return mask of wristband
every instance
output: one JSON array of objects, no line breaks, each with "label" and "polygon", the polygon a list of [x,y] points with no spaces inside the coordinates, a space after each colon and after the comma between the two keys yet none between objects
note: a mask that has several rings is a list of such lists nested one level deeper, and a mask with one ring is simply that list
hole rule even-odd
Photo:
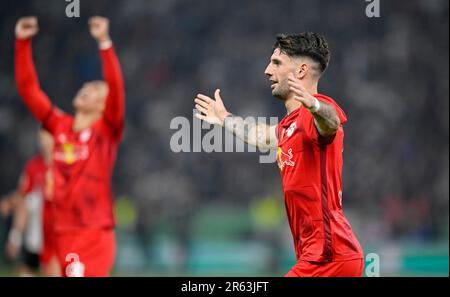
[{"label": "wristband", "polygon": [[314,105],[312,107],[308,108],[311,113],[313,114],[317,113],[320,108],[320,101],[316,98],[314,96],[315,100]]}]

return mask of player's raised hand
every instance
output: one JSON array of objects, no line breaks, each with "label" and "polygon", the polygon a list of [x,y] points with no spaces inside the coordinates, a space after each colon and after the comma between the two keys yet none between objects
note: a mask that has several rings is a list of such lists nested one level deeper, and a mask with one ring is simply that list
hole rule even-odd
[{"label": "player's raised hand", "polygon": [[295,96],[294,98],[302,103],[304,107],[308,108],[309,109],[314,106],[316,100],[314,96],[308,93],[304,87],[302,85],[300,80],[298,79],[297,79],[292,73],[288,75],[288,84],[291,92],[293,92]]},{"label": "player's raised hand", "polygon": [[88,22],[90,30],[90,33],[94,39],[98,42],[110,41],[109,30],[109,21],[107,18],[99,16],[95,16],[90,18]]},{"label": "player's raised hand", "polygon": [[38,21],[36,17],[32,16],[30,17],[23,17],[18,20],[16,24],[15,30],[15,34],[17,39],[22,40],[29,39],[33,37],[39,32]]},{"label": "player's raised hand", "polygon": [[215,100],[214,100],[207,96],[202,94],[198,94],[194,101],[196,102],[195,108],[200,112],[195,115],[198,119],[203,120],[211,124],[217,124],[223,126],[224,120],[230,113],[226,109],[221,98],[219,88],[215,92]]}]

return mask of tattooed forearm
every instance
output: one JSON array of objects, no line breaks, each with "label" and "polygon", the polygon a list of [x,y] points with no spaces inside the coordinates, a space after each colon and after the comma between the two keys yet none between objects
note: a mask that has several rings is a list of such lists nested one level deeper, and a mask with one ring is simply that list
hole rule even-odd
[{"label": "tattooed forearm", "polygon": [[226,130],[232,133],[237,137],[245,142],[260,148],[273,149],[277,148],[276,130],[276,126],[270,126],[265,124],[257,123],[253,120],[244,120],[242,117],[231,115],[226,117],[224,121],[224,126]]},{"label": "tattooed forearm", "polygon": [[334,107],[329,104],[320,101],[320,108],[317,112],[313,114],[315,124],[317,129],[321,136],[328,137],[335,134],[338,130],[340,126],[340,120]]}]

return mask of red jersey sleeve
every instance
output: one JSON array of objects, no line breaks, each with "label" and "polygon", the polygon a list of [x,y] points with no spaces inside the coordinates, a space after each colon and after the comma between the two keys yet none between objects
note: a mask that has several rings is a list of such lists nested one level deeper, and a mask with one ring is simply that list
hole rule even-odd
[{"label": "red jersey sleeve", "polygon": [[52,105],[48,97],[41,89],[36,72],[32,58],[32,52],[31,39],[26,40],[16,40],[15,57],[15,75],[18,91],[24,102],[36,118],[38,120],[42,122],[52,109]]},{"label": "red jersey sleeve", "polygon": [[[322,137],[317,130],[314,122],[314,118],[311,113],[307,110],[306,116],[302,117],[303,124],[307,137],[314,143],[318,145],[327,145],[333,142],[335,135],[331,136],[327,138]],[[322,95],[314,95],[318,100],[322,101],[331,105],[335,108],[341,123],[340,130],[347,121],[347,118],[345,113],[336,102],[332,99],[326,96]]]},{"label": "red jersey sleeve", "polygon": [[21,195],[24,196],[30,193],[33,189],[34,184],[32,171],[32,167],[30,163],[31,162],[28,162],[23,171],[20,177],[18,185],[18,190]]},{"label": "red jersey sleeve", "polygon": [[54,127],[56,123],[56,117],[62,113],[57,112],[47,96],[41,89],[37,75],[32,57],[32,48],[31,39],[27,40],[16,40],[15,55],[15,76],[18,92],[25,104],[29,109],[37,120],[48,130],[53,134]]},{"label": "red jersey sleeve", "polygon": [[120,65],[113,46],[109,48],[101,51],[100,52],[103,70],[103,75],[106,82],[108,84],[109,90],[107,97],[105,110],[103,116],[108,125],[113,129],[113,134],[120,139],[123,132],[125,103],[124,105],[125,96],[124,85]]},{"label": "red jersey sleeve", "polygon": [[45,129],[54,135],[56,130],[56,127],[62,123],[64,119],[71,117],[62,111],[55,107],[53,107],[47,115],[43,122],[42,123],[43,128]]}]

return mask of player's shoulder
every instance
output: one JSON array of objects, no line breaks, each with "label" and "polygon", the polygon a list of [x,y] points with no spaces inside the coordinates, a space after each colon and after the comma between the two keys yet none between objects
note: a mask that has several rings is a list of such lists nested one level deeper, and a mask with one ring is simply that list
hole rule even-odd
[{"label": "player's shoulder", "polygon": [[336,100],[332,98],[329,96],[320,93],[316,94],[313,96],[320,100],[328,103],[332,103],[331,104],[339,106],[339,105]]},{"label": "player's shoulder", "polygon": [[55,107],[53,111],[53,115],[63,121],[69,121],[73,120],[73,116],[67,113],[59,108]]},{"label": "player's shoulder", "polygon": [[56,107],[52,107],[48,114],[43,121],[43,127],[50,132],[54,134],[55,133],[59,131],[57,130],[63,130],[67,129],[67,127],[71,126],[71,124],[73,120],[73,116]]},{"label": "player's shoulder", "polygon": [[347,120],[347,116],[343,109],[341,107],[337,102],[337,101],[330,97],[326,95],[322,94],[315,94],[314,96],[319,100],[330,104],[335,107],[342,124],[346,122]]},{"label": "player's shoulder", "polygon": [[104,136],[109,138],[110,139],[114,142],[120,142],[122,138],[123,133],[124,125],[122,122],[119,126],[120,127],[115,127],[107,118],[103,117],[102,118],[98,123],[97,128],[98,126],[98,132]]},{"label": "player's shoulder", "polygon": [[27,163],[30,165],[38,164],[42,162],[43,159],[41,155],[39,154],[37,154],[35,155],[29,159]]},{"label": "player's shoulder", "polygon": [[31,158],[26,162],[25,169],[27,171],[32,171],[39,167],[40,165],[44,163],[43,157],[39,154],[37,154]]}]

